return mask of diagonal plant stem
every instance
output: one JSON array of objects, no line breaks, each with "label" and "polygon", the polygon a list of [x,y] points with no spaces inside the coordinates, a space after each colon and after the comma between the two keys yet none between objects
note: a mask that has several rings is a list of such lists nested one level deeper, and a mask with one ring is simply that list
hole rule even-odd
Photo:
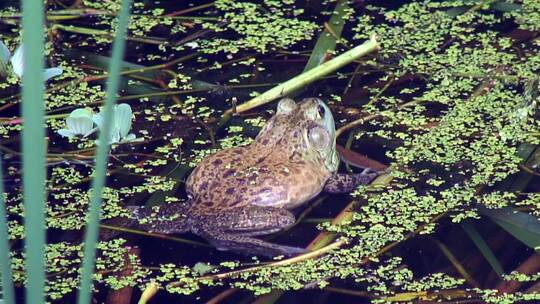
[{"label": "diagonal plant stem", "polygon": [[[113,39],[114,35],[108,31],[104,30],[99,30],[91,28],[83,27],[78,27],[71,25],[68,26],[59,24],[52,25],[52,30],[62,30],[68,32],[85,35],[97,36],[101,36]],[[132,36],[129,36],[124,39],[136,42],[157,45],[167,45],[168,43],[167,41],[162,39],[156,38],[144,38]]]},{"label": "diagonal plant stem", "polygon": [[469,274],[465,268],[459,261],[446,245],[437,239],[438,238],[433,237],[432,239],[446,257],[458,272],[472,287],[479,288],[480,284]]},{"label": "diagonal plant stem", "polygon": [[127,30],[131,0],[123,0],[118,21],[118,26],[113,46],[109,77],[107,84],[107,96],[105,104],[103,129],[99,136],[100,145],[97,150],[96,159],[96,169],[94,173],[94,178],[92,182],[92,190],[85,236],[84,253],[82,268],[80,290],[78,296],[78,304],[86,304],[90,303],[93,275],[96,253],[96,244],[98,240],[98,231],[100,207],[107,168],[107,162],[108,156],[110,131],[113,117],[113,109],[119,84],[122,59],[125,47],[125,37]]},{"label": "diagonal plant stem", "polygon": [[235,113],[241,113],[263,105],[271,101],[284,96],[308,84],[313,82],[363,56],[367,54],[378,50],[380,46],[375,35],[373,35],[370,40],[340,55],[335,58],[297,76],[279,85],[248,101],[237,106],[234,113],[232,108],[223,113],[223,115],[218,126],[224,125],[231,117]]}]

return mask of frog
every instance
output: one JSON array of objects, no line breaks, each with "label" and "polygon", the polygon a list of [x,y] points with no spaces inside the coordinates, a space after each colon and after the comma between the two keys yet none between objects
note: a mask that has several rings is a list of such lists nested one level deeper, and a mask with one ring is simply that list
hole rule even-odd
[{"label": "frog", "polygon": [[227,250],[243,254],[272,257],[281,256],[293,256],[307,252],[306,248],[277,244],[258,238],[284,230],[295,224],[296,219],[293,211],[309,202],[322,192],[335,193],[346,193],[372,181],[379,173],[366,167],[362,173],[338,173],[340,160],[336,147],[336,132],[334,119],[330,108],[320,98],[306,98],[298,103],[289,98],[283,98],[278,102],[275,115],[269,119],[251,144],[221,150],[203,159],[194,169],[186,180],[187,203],[164,204],[156,208],[140,207],[129,207],[138,227],[153,233],[171,234],[191,232],[205,239],[218,250]]}]

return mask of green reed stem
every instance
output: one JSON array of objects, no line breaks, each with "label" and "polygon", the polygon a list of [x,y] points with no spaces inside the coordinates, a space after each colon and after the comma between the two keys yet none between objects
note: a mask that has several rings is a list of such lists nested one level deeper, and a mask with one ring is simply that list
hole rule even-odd
[{"label": "green reed stem", "polygon": [[0,278],[2,282],[2,299],[4,304],[15,304],[14,295],[14,289],[13,285],[11,264],[10,257],[10,246],[8,240],[7,221],[5,209],[4,198],[3,194],[4,192],[3,181],[2,162],[0,157]]},{"label": "green reed stem", "polygon": [[46,148],[44,125],[44,71],[43,52],[44,46],[43,35],[44,15],[43,0],[22,0],[22,6],[23,18],[22,22],[23,32],[22,39],[24,46],[24,65],[22,81],[22,114],[25,124],[22,132],[23,172],[23,195],[25,210],[25,226],[26,274],[27,278],[26,291],[26,303],[32,304],[37,303],[45,303],[44,295],[45,275],[44,259],[45,235],[45,180],[46,176],[45,159]]},{"label": "green reed stem", "polygon": [[123,0],[118,21],[118,26],[115,39],[113,44],[112,55],[109,70],[109,76],[107,84],[107,95],[105,103],[103,128],[99,136],[99,140],[100,144],[97,150],[95,171],[92,183],[92,189],[90,201],[88,221],[86,228],[80,290],[78,296],[78,304],[86,304],[90,303],[94,268],[96,253],[96,244],[98,240],[99,214],[106,174],[109,146],[110,132],[113,115],[113,107],[116,100],[116,95],[119,85],[120,74],[123,55],[125,47],[126,28],[129,20],[129,16],[131,0]]}]

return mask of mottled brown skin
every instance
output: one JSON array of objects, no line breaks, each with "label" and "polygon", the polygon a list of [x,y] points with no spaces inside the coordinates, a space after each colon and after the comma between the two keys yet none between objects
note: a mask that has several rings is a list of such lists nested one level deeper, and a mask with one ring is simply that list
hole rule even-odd
[{"label": "mottled brown skin", "polygon": [[[360,184],[366,184],[375,177],[378,173],[365,173],[348,175],[336,173],[339,163],[335,145],[335,128],[333,118],[329,108],[318,98],[308,98],[297,104],[290,99],[284,99],[279,102],[276,115],[270,119],[251,145],[222,150],[206,158],[196,167],[187,180],[186,187],[189,199],[187,206],[176,204],[169,205],[154,211],[147,209],[133,209],[136,217],[144,228],[161,233],[176,233],[190,231],[206,239],[220,250],[230,250],[242,253],[269,256],[285,255],[289,256],[301,253],[306,249],[275,244],[260,240],[253,237],[281,231],[295,223],[295,217],[289,210],[301,206],[324,190],[330,192],[348,192]],[[142,218],[151,219],[145,224]]]}]

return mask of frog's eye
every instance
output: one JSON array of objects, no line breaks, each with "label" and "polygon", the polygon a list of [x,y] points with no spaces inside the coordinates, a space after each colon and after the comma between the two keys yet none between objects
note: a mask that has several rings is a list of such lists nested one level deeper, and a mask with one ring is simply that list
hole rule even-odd
[{"label": "frog's eye", "polygon": [[284,98],[279,101],[277,108],[277,113],[280,114],[288,114],[292,112],[297,106],[294,100],[289,98]]},{"label": "frog's eye", "polygon": [[326,109],[323,105],[319,104],[318,107],[318,113],[320,118],[324,118],[326,113]]}]

